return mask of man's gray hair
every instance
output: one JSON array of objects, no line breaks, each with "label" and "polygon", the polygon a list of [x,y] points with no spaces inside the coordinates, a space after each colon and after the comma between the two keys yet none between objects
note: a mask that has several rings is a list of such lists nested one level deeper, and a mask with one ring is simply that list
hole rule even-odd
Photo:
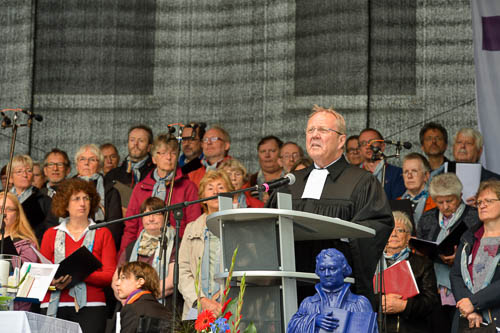
[{"label": "man's gray hair", "polygon": [[466,137],[470,137],[474,139],[475,145],[477,150],[479,151],[483,146],[483,139],[482,135],[478,130],[471,128],[461,128],[456,134],[454,138],[455,143],[457,139],[460,134],[461,134]]}]

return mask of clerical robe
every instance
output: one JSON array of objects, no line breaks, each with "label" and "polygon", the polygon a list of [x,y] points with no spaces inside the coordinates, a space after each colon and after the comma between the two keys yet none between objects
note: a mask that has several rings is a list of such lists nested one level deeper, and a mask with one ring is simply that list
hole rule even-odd
[{"label": "clerical robe", "polygon": [[[350,239],[348,243],[336,239],[317,241],[301,241],[295,243],[296,270],[300,272],[315,272],[315,258],[322,249],[335,248],[342,252],[353,269],[353,273],[355,280],[354,289],[356,293],[366,296],[375,305],[372,283],[372,279],[381,256],[394,225],[392,214],[386,195],[380,183],[372,174],[360,168],[348,164],[343,156],[337,161],[328,167],[329,174],[326,179],[320,199],[301,199],[309,175],[314,166],[294,172],[297,181],[293,185],[280,189],[281,192],[291,193],[293,209],[341,219],[372,228],[377,232],[373,238]],[[313,288],[298,288],[299,300],[314,293]],[[276,202],[274,194],[267,205],[276,208]]]}]

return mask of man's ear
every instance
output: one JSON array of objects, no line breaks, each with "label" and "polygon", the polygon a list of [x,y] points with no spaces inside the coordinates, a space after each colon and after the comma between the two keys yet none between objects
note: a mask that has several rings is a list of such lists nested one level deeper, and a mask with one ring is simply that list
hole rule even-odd
[{"label": "man's ear", "polygon": [[145,279],[141,277],[140,276],[137,280],[137,285],[136,283],[137,289],[141,289],[142,287],[145,283]]}]

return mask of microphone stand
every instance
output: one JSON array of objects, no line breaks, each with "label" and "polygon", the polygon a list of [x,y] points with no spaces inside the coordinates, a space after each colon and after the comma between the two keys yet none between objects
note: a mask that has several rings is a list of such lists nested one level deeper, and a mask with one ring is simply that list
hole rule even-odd
[{"label": "microphone stand", "polygon": [[[155,210],[111,221],[96,224],[89,226],[89,230],[97,229],[117,223],[121,223],[128,220],[139,218],[150,215],[167,212],[167,217],[170,211],[174,211],[174,217],[176,221],[176,234],[175,238],[176,254],[176,261],[174,265],[174,290],[173,295],[174,301],[173,315],[172,319],[174,323],[172,326],[172,333],[174,331],[176,308],[176,297],[178,278],[178,260],[179,236],[180,222],[182,218],[182,209],[194,204],[200,203],[211,200],[216,199],[220,196],[230,197],[233,198],[237,194],[250,191],[268,192],[270,189],[284,185],[282,182],[277,184],[265,185],[258,185],[229,192],[220,193],[216,195],[205,198],[192,201],[187,201],[171,205]],[[165,259],[167,246],[162,246],[160,253],[163,253],[162,269],[165,276],[167,257]],[[165,223],[164,225],[161,238],[162,245],[167,239],[166,232],[168,227]],[[165,291],[165,282],[163,282],[162,295],[163,297],[162,302],[165,306],[165,299],[164,295]]]},{"label": "microphone stand", "polygon": [[[175,248],[175,255],[172,302],[173,309],[172,322],[171,328],[173,333],[175,332],[175,322],[177,306],[178,267],[178,262],[180,237],[179,234],[181,221],[183,217],[183,212],[181,207],[173,210],[175,222],[175,238],[174,242]],[[169,258],[167,258],[167,243],[168,239],[167,235],[169,218],[171,212],[170,210],[165,213],[165,220],[162,228],[160,242],[161,240],[159,259],[162,266],[161,268],[163,273],[162,290],[162,305],[166,305],[165,293],[166,285],[166,270]],[[176,175],[178,167],[178,157],[176,159],[173,171],[173,176],[170,184],[167,202],[167,206],[170,206],[172,198]],[[182,145],[182,135],[183,127],[179,126],[179,135],[177,139],[178,143],[178,152],[180,153]]]},{"label": "microphone stand", "polygon": [[1,235],[0,248],[0,254],[4,254],[5,223],[4,221],[5,213],[5,209],[8,189],[9,189],[11,173],[12,173],[12,162],[14,153],[18,127],[28,126],[28,124],[17,124],[18,117],[16,112],[14,115],[12,125],[9,118],[2,112],[3,120],[1,124],[2,129],[12,127],[12,134],[9,153],[9,160],[6,175],[7,176],[6,185],[4,192],[0,214],[0,221],[1,225],[0,230]]},{"label": "microphone stand", "polygon": [[[378,318],[379,330],[382,332],[387,332],[387,315],[384,313],[382,313],[382,296],[385,292],[384,283],[384,274],[383,265],[384,257],[382,256],[379,260],[378,270],[379,276],[378,283],[379,281],[379,302],[378,311],[379,315]],[[402,146],[399,142],[396,146],[396,152],[394,155],[386,156],[383,153],[380,148],[372,145],[370,145],[371,150],[373,151],[372,160],[379,160],[383,163],[382,172],[382,177],[381,181],[382,187],[385,191],[386,165],[386,160],[390,158],[399,158]]]}]

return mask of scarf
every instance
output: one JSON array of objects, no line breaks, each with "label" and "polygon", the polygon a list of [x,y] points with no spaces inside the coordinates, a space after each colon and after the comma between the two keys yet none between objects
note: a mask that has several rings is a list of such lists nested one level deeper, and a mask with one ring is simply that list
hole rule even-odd
[{"label": "scarf", "polygon": [[[409,256],[411,252],[409,248],[410,247],[405,247],[403,250],[391,256],[389,255],[384,251],[383,255],[385,260],[382,261],[383,266],[383,270],[384,270],[390,266],[391,266],[398,262],[408,259]],[[378,273],[378,266],[376,272]]]},{"label": "scarf", "polygon": [[224,159],[221,160],[214,163],[210,165],[205,157],[203,157],[200,162],[201,162],[204,167],[205,165],[206,171],[212,170],[216,170],[218,166],[219,162],[223,161]]},{"label": "scarf", "polygon": [[127,298],[124,305],[126,305],[131,304],[135,302],[141,297],[146,294],[152,294],[150,293],[152,292],[139,289],[133,291]]},{"label": "scarf", "polygon": [[141,179],[141,174],[140,169],[146,162],[148,160],[149,156],[147,156],[143,159],[141,161],[135,162],[131,161],[130,156],[128,156],[127,159],[127,173],[133,173],[134,180],[134,184],[137,184]]},{"label": "scarf", "polygon": [[56,191],[54,188],[49,185],[49,182],[47,182],[46,185],[47,191],[47,195],[51,198],[55,195]]},{"label": "scarf", "polygon": [[240,193],[238,196],[238,207],[235,208],[247,208],[248,206],[247,207],[246,197],[244,193]]},{"label": "scarf", "polygon": [[33,186],[30,186],[26,189],[19,195],[18,196],[15,187],[13,186],[10,191],[12,193],[16,196],[21,204],[29,198],[33,193]]},{"label": "scarf", "polygon": [[[169,261],[172,253],[173,247],[174,242],[175,232],[172,228],[167,228],[167,252],[165,256],[160,263],[159,256],[161,243],[157,237],[157,241],[158,239],[156,246],[150,254],[148,255],[141,253],[141,244],[145,238],[154,238],[146,233],[144,228],[141,232],[138,239],[136,241],[132,250],[129,261],[132,262],[138,260],[138,255],[150,257],[152,254],[153,256],[152,267],[156,270],[160,277],[160,280],[163,280],[163,271],[162,267],[163,259]],[[147,248],[148,252],[151,251],[151,245],[145,246],[145,250]],[[168,264],[166,267],[166,276],[168,276]],[[150,242],[146,240],[145,242]]]},{"label": "scarf", "polygon": [[[455,212],[449,220],[446,226],[444,224],[444,216],[440,211],[439,216],[439,225],[441,229],[437,237],[436,242],[439,243],[448,235],[450,231],[452,226],[459,220],[463,213],[466,207],[462,201],[461,203]],[[434,266],[438,288],[443,287],[447,288],[451,294],[451,283],[449,277],[450,267],[440,262],[434,262]]]},{"label": "scarf", "polygon": [[166,183],[171,181],[173,177],[173,171],[169,173],[166,177],[160,177],[158,173],[158,169],[156,167],[153,173],[153,178],[156,182],[153,188],[152,197],[156,197],[162,199],[160,200],[165,201],[167,192]]},{"label": "scarf", "polygon": [[93,182],[97,181],[95,186],[98,193],[100,197],[100,204],[95,214],[95,220],[98,221],[104,221],[105,219],[105,196],[104,183],[102,175],[98,173],[95,173],[91,176],[79,176],[79,178],[88,181],[93,181]]},{"label": "scarf", "polygon": [[427,186],[425,186],[423,190],[417,195],[413,198],[407,191],[402,195],[401,199],[409,199],[416,207],[415,206],[414,211],[413,215],[415,224],[416,226],[418,222],[423,213],[425,208],[426,202],[429,196],[429,194],[427,190]]},{"label": "scarf", "polygon": [[[69,289],[69,295],[74,298],[76,312],[87,304],[87,291],[85,282],[81,282]],[[58,228],[54,246],[54,263],[58,264],[66,258],[65,249],[65,244],[66,232]],[[56,317],[60,299],[61,292],[60,290],[51,293],[49,304],[47,312],[47,316]],[[91,253],[93,248],[96,230],[88,230],[88,227],[85,231],[85,237],[82,244],[83,247],[84,245]],[[62,223],[66,224],[69,220],[69,217],[63,219]],[[93,224],[93,220],[89,219],[89,225]]]}]

